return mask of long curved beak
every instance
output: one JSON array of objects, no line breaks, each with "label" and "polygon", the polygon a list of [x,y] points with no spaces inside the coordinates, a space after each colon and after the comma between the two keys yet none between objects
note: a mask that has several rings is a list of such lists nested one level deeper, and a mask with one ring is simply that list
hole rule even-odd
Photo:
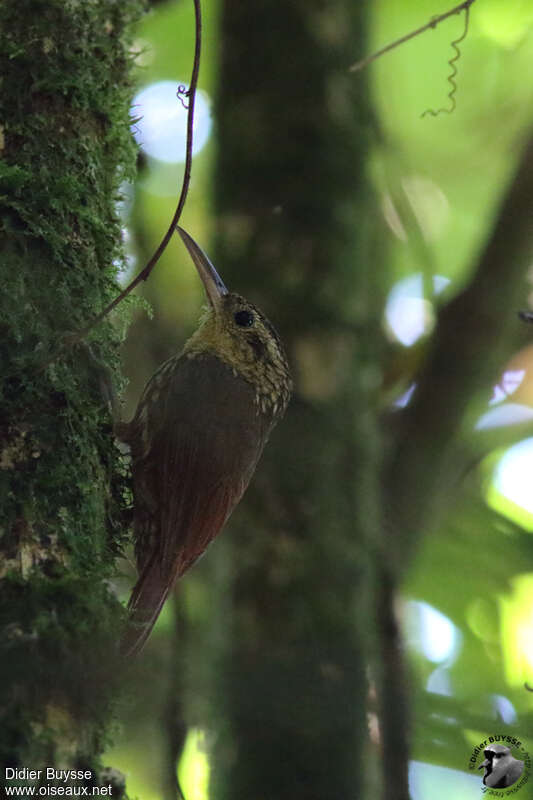
[{"label": "long curved beak", "polygon": [[190,235],[182,228],[177,225],[177,230],[181,237],[196,267],[202,281],[211,306],[216,309],[222,297],[226,296],[229,292],[213,265],[207,256]]}]

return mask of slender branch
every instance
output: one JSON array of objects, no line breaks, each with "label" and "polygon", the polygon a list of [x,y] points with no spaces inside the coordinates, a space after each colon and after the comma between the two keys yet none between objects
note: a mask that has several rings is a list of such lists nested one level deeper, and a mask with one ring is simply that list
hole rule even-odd
[{"label": "slender branch", "polygon": [[192,165],[193,131],[195,98],[199,73],[201,49],[201,36],[202,28],[200,0],[193,0],[195,11],[195,51],[190,86],[188,93],[189,101],[187,112],[186,156],[185,167],[180,197],[173,217],[168,229],[156,250],[144,268],[116,298],[85,328],[80,332],[82,338],[96,325],[101,321],[142,281],[147,280],[166,248],[180,219],[189,189]]},{"label": "slender branch", "polygon": [[446,12],[440,15],[432,17],[429,22],[417,29],[401,37],[369,56],[357,62],[350,66],[348,71],[353,72],[361,70],[386,53],[399,46],[405,42],[423,33],[427,30],[436,28],[441,22],[453,15],[461,13],[464,10],[468,10],[475,0],[463,0],[465,1]]},{"label": "slender branch", "polygon": [[[71,347],[79,342],[131,293],[141,282],[147,280],[169,243],[181,216],[188,194],[190,182],[192,163],[194,110],[200,63],[202,25],[200,0],[193,0],[195,11],[195,48],[193,66],[189,89],[187,93],[189,101],[187,109],[186,154],[184,173],[180,195],[175,212],[168,228],[159,245],[146,265],[130,283],[106,307],[81,330],[64,338],[58,352],[46,362],[45,367],[58,357],[59,353],[67,347]],[[183,87],[179,86],[177,96],[183,104]]]},{"label": "slender branch", "polygon": [[451,42],[451,46],[455,51],[455,55],[447,61],[451,71],[448,76],[447,80],[451,87],[448,96],[450,103],[448,108],[442,107],[437,110],[430,108],[425,110],[421,115],[422,118],[428,114],[435,117],[442,113],[452,114],[456,107],[456,102],[455,95],[457,91],[457,84],[455,79],[458,73],[457,63],[461,56],[461,52],[458,46],[467,36],[469,27],[469,9],[468,5],[465,9],[464,31],[461,36]]}]

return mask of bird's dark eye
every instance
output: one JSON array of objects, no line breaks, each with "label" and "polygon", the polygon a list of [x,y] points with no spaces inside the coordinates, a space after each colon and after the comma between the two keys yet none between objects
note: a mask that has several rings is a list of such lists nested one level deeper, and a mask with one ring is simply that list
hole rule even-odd
[{"label": "bird's dark eye", "polygon": [[254,322],[254,315],[249,311],[245,310],[241,310],[234,314],[234,319],[237,325],[244,327],[251,327]]}]

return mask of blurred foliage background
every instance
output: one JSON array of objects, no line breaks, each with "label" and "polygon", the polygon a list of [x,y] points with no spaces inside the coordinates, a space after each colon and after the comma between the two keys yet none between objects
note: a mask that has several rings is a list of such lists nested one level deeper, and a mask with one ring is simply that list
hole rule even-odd
[{"label": "blurred foliage background", "polygon": [[[368,214],[350,217],[349,225],[365,229],[351,263],[354,284],[367,290],[347,308],[341,296],[342,319],[365,344],[360,362],[374,414],[368,430],[374,456],[376,423],[389,470],[380,504],[386,531],[396,528],[394,497],[400,508],[397,532],[385,535],[384,548],[398,556],[398,595],[395,606],[403,634],[411,724],[400,733],[411,740],[410,790],[413,800],[478,797],[481,777],[467,770],[472,748],[489,734],[511,733],[533,753],[533,696],[524,689],[525,680],[533,684],[533,354],[532,331],[517,320],[516,308],[529,306],[531,249],[522,249],[519,279],[514,228],[509,231],[508,256],[497,265],[501,281],[512,283],[519,305],[508,305],[509,293],[479,301],[480,314],[474,345],[469,340],[476,293],[463,320],[452,302],[482,278],[483,258],[532,132],[533,9],[527,0],[478,0],[471,7],[468,34],[460,46],[455,111],[420,117],[427,108],[448,108],[450,42],[461,35],[465,16],[455,16],[375,62],[363,73],[347,73],[350,64],[451,7],[435,0],[375,0],[361,12],[368,35],[355,38],[343,79],[369,92],[370,112],[361,142],[368,193]],[[232,608],[226,590],[240,566],[230,540],[254,518],[245,507],[180,586],[164,611],[149,644],[130,672],[119,726],[105,760],[127,774],[129,795],[147,800],[172,796],[176,760],[187,800],[231,796],[217,790],[212,768],[224,734],[214,719],[220,706],[213,680]],[[226,160],[233,87],[222,83],[220,56],[234,3],[206,0],[200,89],[206,107],[198,111],[192,186],[182,224],[209,251],[230,286],[257,299],[288,341],[297,381],[292,413],[322,405],[329,361],[339,356],[316,321],[325,354],[313,340],[304,312],[290,298],[299,276],[275,277],[219,261],[240,237],[229,234],[220,196],[233,190]],[[141,268],[156,246],[175,207],[183,169],[185,113],[175,98],[176,87],[189,79],[193,49],[193,7],[184,0],[155,3],[137,29],[138,92],[132,109],[133,129],[141,147],[137,184],[124,187],[123,217],[132,273]],[[154,312],[137,311],[124,350],[125,371],[130,380],[124,415],[129,418],[145,382],[159,362],[179,349],[194,327],[203,301],[201,286],[180,242],[175,238],[142,291]],[[395,431],[421,430],[422,465],[440,485],[436,504],[413,516],[413,531],[404,508],[418,508],[425,498],[417,496],[416,484],[394,480],[401,468],[401,438]],[[439,310],[454,309],[455,350],[449,350],[430,421],[418,427],[416,398],[419,374],[430,376],[433,355],[439,348]],[[453,375],[476,344],[468,388],[455,419],[453,455],[443,461],[440,437],[449,409],[456,408]],[[284,205],[293,171],[287,162],[275,174],[279,205],[272,206],[269,225],[288,225]],[[379,764],[381,743],[375,716],[372,674],[369,681],[370,731],[362,764]],[[340,35],[339,17],[325,6],[313,21],[335,47]],[[263,30],[273,54],[290,11],[277,8],[276,26]],[[526,242],[533,243],[531,202],[514,210]],[[283,422],[276,434],[270,469],[278,469],[284,434]],[[125,599],[134,574],[127,563],[119,587]],[[279,85],[280,120],[284,104],[299,102]],[[305,626],[312,640],[319,625],[311,608]],[[312,291],[328,293],[326,264],[322,285],[315,275]],[[327,769],[333,775],[338,767],[328,748]],[[305,150],[319,164],[329,153]],[[321,472],[310,451],[306,469]],[[367,424],[365,403],[359,406],[361,428]],[[299,66],[301,83],[314,81]],[[380,468],[370,461],[366,468],[381,477]],[[317,85],[316,116],[323,114]],[[533,780],[520,796],[533,796]],[[345,610],[356,622],[357,606]],[[281,639],[286,620],[278,619]]]}]

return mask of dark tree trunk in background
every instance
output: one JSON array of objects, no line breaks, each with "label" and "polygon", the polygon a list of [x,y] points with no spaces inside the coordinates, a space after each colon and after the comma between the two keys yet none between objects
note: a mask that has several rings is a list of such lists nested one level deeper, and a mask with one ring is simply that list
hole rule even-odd
[{"label": "dark tree trunk in background", "polygon": [[380,547],[379,458],[375,397],[379,383],[378,327],[382,292],[368,219],[377,212],[364,172],[372,126],[364,76],[351,76],[346,69],[364,50],[365,20],[363,5],[346,0],[243,3],[238,0],[224,0],[222,23],[222,63],[218,95],[219,134],[216,208],[219,228],[216,261],[230,287],[256,301],[281,331],[295,372],[296,390],[289,412],[274,434],[242,506],[237,511],[219,549],[225,554],[226,578],[219,581],[218,636],[214,637],[213,678],[220,707],[214,717],[215,735],[212,800],[319,800],[376,797],[379,790],[366,713],[368,691],[367,670],[375,645],[374,563]]},{"label": "dark tree trunk in background", "polygon": [[0,429],[0,686],[0,760],[3,766],[39,768],[50,766],[96,769],[98,757],[104,745],[114,681],[111,663],[122,610],[107,586],[122,533],[123,480],[108,413],[103,402],[98,368],[94,363],[116,367],[118,340],[110,323],[102,324],[92,336],[91,350],[78,346],[42,369],[64,334],[80,329],[115,293],[115,260],[121,258],[121,233],[116,211],[119,183],[132,172],[134,157],[128,122],[130,88],[127,26],[141,13],[138,0],[66,3],[61,0],[4,0],[0,7],[0,143],[2,287],[0,302],[2,391]]}]

